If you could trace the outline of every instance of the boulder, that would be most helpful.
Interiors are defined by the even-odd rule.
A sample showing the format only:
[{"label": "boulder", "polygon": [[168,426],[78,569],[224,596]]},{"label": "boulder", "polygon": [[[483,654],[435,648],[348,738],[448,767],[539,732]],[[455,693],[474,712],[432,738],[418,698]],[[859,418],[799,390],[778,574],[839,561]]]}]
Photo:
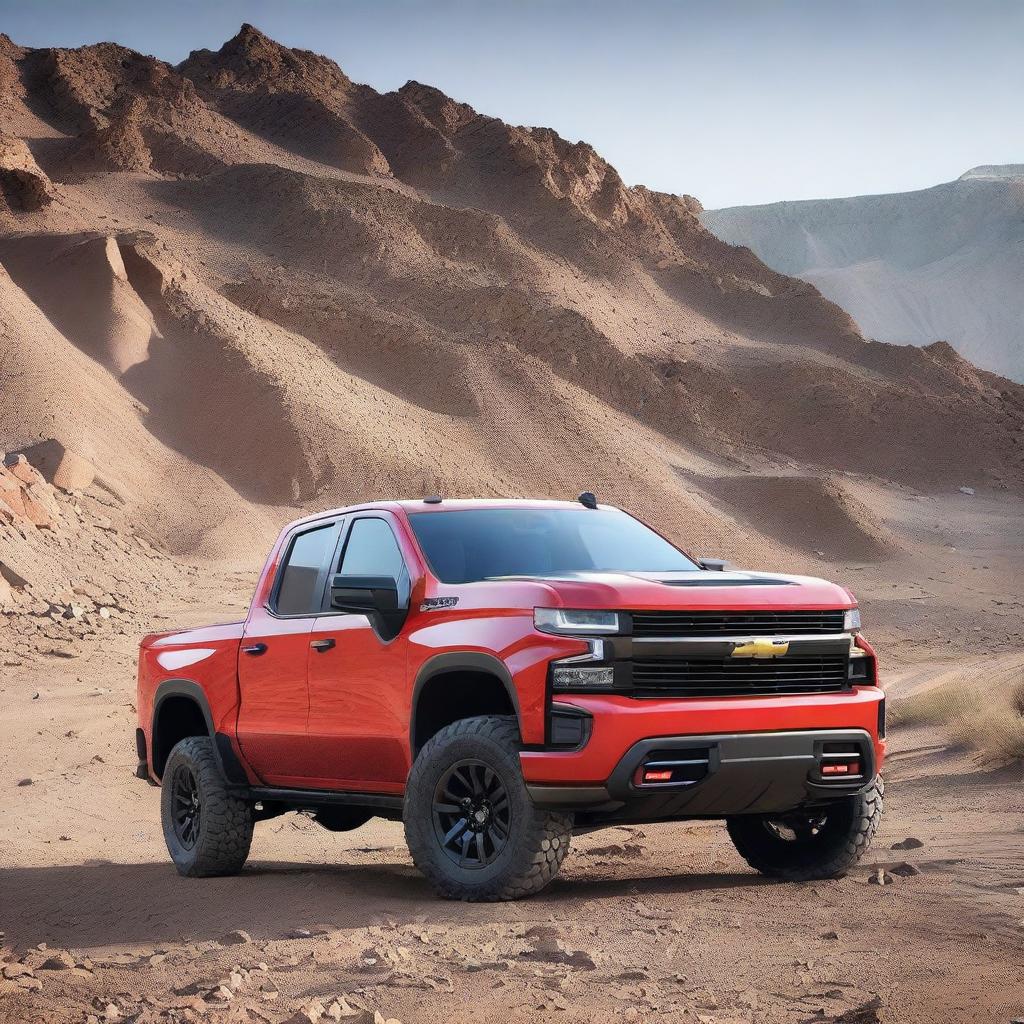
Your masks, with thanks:
[{"label": "boulder", "polygon": [[57,439],[49,439],[20,451],[32,466],[36,467],[43,477],[54,486],[66,492],[86,490],[95,480],[96,470],[92,463],[79,454],[68,449]]}]

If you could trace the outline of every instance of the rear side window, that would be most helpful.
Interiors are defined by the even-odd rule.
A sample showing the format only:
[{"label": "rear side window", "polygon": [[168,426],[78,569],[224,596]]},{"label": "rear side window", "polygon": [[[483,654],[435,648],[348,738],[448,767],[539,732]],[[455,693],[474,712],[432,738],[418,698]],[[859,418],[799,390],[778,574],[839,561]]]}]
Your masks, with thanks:
[{"label": "rear side window", "polygon": [[398,580],[404,568],[403,558],[391,528],[384,520],[373,518],[360,518],[353,523],[345,550],[340,572],[347,575],[391,576]]},{"label": "rear side window", "polygon": [[319,612],[321,604],[320,574],[333,548],[335,535],[333,524],[328,525],[299,534],[293,541],[284,566],[276,603],[276,611],[281,615],[312,614]]}]

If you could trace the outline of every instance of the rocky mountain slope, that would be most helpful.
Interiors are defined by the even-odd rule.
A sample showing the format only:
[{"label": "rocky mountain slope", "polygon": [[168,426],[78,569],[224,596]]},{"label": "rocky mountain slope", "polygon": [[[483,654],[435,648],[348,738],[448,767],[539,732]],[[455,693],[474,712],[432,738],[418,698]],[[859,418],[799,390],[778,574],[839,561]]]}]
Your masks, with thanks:
[{"label": "rocky mountain slope", "polygon": [[974,364],[1024,382],[1024,298],[1020,283],[1024,275],[1024,164],[973,167],[955,181],[912,193],[781,203],[703,212],[703,224],[729,243],[748,246],[773,269],[805,279],[850,313],[866,335],[892,343],[926,345],[943,338]]},{"label": "rocky mountain slope", "polygon": [[[588,144],[567,142],[548,129],[510,126],[415,82],[386,95],[352,82],[327,58],[282,47],[247,25],[218,51],[196,51],[178,68],[109,43],[68,50],[23,48],[0,36],[0,340],[0,449],[12,456],[48,441],[87,461],[136,534],[170,556],[254,562],[281,521],[298,512],[381,494],[574,495],[585,487],[641,513],[694,549],[723,552],[756,563],[779,548],[887,558],[891,544],[857,519],[848,481],[859,474],[947,492],[961,485],[1018,491],[1024,480],[1024,388],[975,368],[945,344],[910,350],[868,341],[847,314],[811,285],[769,269],[748,250],[723,243],[702,226],[697,200],[628,187]],[[778,505],[753,516],[749,494],[776,495],[794,475],[813,524]]]}]

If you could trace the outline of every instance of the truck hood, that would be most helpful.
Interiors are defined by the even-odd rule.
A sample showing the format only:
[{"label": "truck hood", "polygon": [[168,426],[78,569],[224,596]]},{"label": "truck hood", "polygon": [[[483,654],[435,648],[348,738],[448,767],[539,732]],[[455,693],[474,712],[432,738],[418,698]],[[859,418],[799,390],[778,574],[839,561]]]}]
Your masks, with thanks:
[{"label": "truck hood", "polygon": [[500,582],[506,585],[519,581],[525,584],[523,598],[536,602],[536,591],[546,591],[554,607],[628,609],[718,609],[723,610],[800,608],[804,609],[849,608],[857,605],[853,595],[842,586],[818,578],[757,572],[692,570],[656,573],[636,572],[567,572],[526,577],[503,577]]}]

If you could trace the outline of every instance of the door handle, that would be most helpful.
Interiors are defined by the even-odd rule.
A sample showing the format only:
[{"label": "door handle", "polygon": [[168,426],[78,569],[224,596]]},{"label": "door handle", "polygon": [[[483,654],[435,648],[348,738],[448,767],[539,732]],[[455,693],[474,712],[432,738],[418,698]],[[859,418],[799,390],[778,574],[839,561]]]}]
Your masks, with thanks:
[{"label": "door handle", "polygon": [[241,652],[254,656],[262,655],[267,649],[267,645],[261,642],[251,645],[242,647]]},{"label": "door handle", "polygon": [[323,638],[311,642],[310,646],[314,649],[321,653],[334,647],[336,643],[335,639],[331,638]]}]

